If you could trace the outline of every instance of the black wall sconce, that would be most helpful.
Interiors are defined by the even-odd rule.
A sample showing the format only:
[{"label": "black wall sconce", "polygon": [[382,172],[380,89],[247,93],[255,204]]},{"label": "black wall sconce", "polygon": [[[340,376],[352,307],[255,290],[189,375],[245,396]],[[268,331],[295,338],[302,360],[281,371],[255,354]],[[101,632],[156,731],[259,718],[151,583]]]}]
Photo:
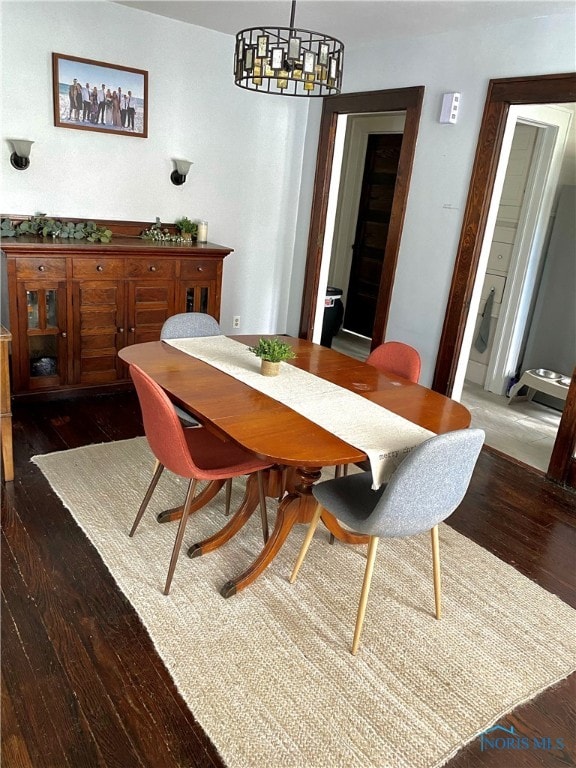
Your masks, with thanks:
[{"label": "black wall sconce", "polygon": [[13,167],[18,170],[24,170],[28,168],[30,163],[29,156],[30,158],[31,147],[34,142],[26,140],[16,140],[12,139],[8,140],[14,150],[10,157],[10,160]]},{"label": "black wall sconce", "polygon": [[170,179],[174,185],[182,185],[186,180],[187,175],[192,164],[191,162],[184,160],[179,159],[175,159],[174,161],[176,168],[171,174]]}]

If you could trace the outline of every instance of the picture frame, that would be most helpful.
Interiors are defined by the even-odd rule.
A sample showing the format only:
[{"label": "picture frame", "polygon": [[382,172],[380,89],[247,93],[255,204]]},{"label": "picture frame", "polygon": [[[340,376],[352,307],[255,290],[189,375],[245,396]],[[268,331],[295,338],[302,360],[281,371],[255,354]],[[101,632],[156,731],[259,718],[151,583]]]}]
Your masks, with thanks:
[{"label": "picture frame", "polygon": [[143,138],[148,137],[148,72],[140,69],[58,53],[52,53],[54,125],[58,127]]}]

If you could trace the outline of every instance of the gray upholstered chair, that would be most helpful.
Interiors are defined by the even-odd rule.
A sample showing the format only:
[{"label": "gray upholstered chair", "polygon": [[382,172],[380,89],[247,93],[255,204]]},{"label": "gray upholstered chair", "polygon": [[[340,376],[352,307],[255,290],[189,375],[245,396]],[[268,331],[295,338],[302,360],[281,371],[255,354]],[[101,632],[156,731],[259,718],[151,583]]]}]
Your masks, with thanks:
[{"label": "gray upholstered chair", "polygon": [[[215,318],[205,313],[193,312],[187,312],[185,313],[179,313],[168,318],[164,323],[161,329],[160,336],[161,340],[185,338],[205,337],[223,335],[218,323]],[[201,426],[201,424],[190,414],[174,404],[174,408],[184,427]]]},{"label": "gray upholstered chair", "polygon": [[195,312],[186,312],[184,313],[179,313],[168,318],[162,326],[160,338],[165,339],[187,338],[194,337],[205,337],[223,335],[218,323],[214,317],[205,313]]},{"label": "gray upholstered chair", "polygon": [[[160,340],[184,338],[206,337],[222,335],[222,331],[216,319],[209,314],[197,312],[187,312],[176,314],[166,319],[161,329]],[[177,405],[173,404],[174,409],[184,428],[201,427],[201,423],[189,413]],[[230,512],[232,481],[231,479],[226,482],[226,516]]]},{"label": "gray upholstered chair", "polygon": [[364,472],[322,482],[314,486],[312,490],[318,504],[290,578],[292,584],[295,580],[324,509],[355,532],[369,536],[368,555],[351,654],[357,653],[366,607],[379,537],[405,537],[431,530],[436,619],[441,618],[441,598],[438,524],[447,518],[460,504],[468,488],[485,436],[482,429],[463,429],[432,437],[418,446],[404,459],[387,484],[376,491],[372,490],[372,473]]}]

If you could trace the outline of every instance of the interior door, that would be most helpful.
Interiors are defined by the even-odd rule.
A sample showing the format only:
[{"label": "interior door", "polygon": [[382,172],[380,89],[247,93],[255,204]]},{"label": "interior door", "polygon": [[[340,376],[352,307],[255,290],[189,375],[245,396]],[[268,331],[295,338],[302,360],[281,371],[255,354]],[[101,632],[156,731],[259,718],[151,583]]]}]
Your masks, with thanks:
[{"label": "interior door", "polygon": [[354,243],[352,247],[353,253],[344,320],[344,329],[372,338],[380,287],[381,278],[392,210],[397,173],[403,137],[402,134],[372,134],[368,138],[359,208]]}]

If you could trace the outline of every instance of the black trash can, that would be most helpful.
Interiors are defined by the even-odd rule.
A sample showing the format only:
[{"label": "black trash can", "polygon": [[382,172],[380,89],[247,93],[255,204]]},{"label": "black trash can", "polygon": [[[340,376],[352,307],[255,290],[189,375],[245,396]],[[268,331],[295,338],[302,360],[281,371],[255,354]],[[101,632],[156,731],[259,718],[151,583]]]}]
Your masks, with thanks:
[{"label": "black trash can", "polygon": [[330,348],[334,337],[338,332],[342,324],[344,312],[344,306],[341,298],[343,293],[342,289],[328,286],[326,293],[321,340],[321,345]]}]

